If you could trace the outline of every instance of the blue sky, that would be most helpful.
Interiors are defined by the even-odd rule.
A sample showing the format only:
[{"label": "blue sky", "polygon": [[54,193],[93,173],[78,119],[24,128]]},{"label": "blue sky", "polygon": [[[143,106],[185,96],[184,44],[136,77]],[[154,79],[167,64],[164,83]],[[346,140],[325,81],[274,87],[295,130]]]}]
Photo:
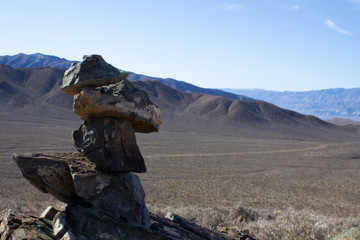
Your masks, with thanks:
[{"label": "blue sky", "polygon": [[271,90],[284,90],[299,91],[341,87],[346,88],[360,87],[360,0],[214,0],[105,0],[101,1],[85,0],[0,0],[1,41],[0,48],[0,55],[13,55],[21,52],[29,54],[38,52],[66,58],[70,60],[80,60],[83,55],[95,53],[102,55],[106,61],[121,69],[157,77],[169,77],[188,82],[202,87],[217,88],[259,88]]}]

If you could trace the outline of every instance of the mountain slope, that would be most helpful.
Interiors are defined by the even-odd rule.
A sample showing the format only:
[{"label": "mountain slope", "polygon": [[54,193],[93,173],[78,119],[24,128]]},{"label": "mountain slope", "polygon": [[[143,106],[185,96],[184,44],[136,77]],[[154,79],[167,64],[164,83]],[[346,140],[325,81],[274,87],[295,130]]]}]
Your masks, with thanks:
[{"label": "mountain slope", "polygon": [[[290,109],[305,114],[314,115],[323,119],[340,118],[348,118],[354,120],[360,120],[360,88],[350,89],[328,89],[316,91],[300,92],[284,92],[270,91],[255,89],[223,89],[223,90],[203,88],[184,82],[175,80],[170,78],[156,78],[134,73],[130,73],[128,80],[155,80],[175,89],[189,93],[204,93],[216,96],[221,96],[232,99],[238,99],[248,101],[252,101],[256,99],[266,101],[286,109]],[[43,67],[53,67],[68,68],[72,62],[65,59],[61,59],[57,57],[40,54],[29,55],[23,54],[18,54],[14,56],[0,56],[0,63],[17,67],[32,67],[36,66]]]},{"label": "mountain slope", "polygon": [[13,67],[24,68],[25,68],[48,67],[66,69],[70,67],[70,65],[75,61],[70,61],[63,58],[61,58],[54,56],[46,55],[38,53],[32,54],[26,55],[28,54],[19,53],[19,54],[12,56],[7,55],[5,56],[0,56],[0,64],[8,65]]},{"label": "mountain slope", "polygon": [[128,77],[129,80],[139,80],[144,81],[151,80],[155,80],[161,83],[177,90],[189,93],[203,93],[211,95],[226,97],[226,98],[242,100],[247,101],[251,101],[255,99],[253,99],[245,96],[239,95],[224,91],[216,89],[202,88],[185,82],[176,80],[171,78],[161,78],[151,77],[144,75],[133,73],[131,72]]},{"label": "mountain slope", "polygon": [[339,88],[335,89],[328,89],[315,91],[297,92],[293,92],[287,91],[283,92],[262,90],[260,89],[223,89],[237,94],[243,94],[254,98],[273,103],[278,106],[306,114],[314,115],[324,119],[337,118],[349,118],[355,120],[360,120],[360,88],[346,89]]},{"label": "mountain slope", "polygon": [[[152,100],[160,107],[163,121],[160,131],[187,131],[237,135],[251,137],[257,137],[309,139],[324,139],[338,141],[342,139],[357,138],[355,129],[338,127],[312,116],[303,115],[293,111],[283,109],[263,101],[249,101],[235,100],[219,96],[215,96],[201,93],[186,93],[169,87],[157,81],[133,81],[135,86],[147,92]],[[0,65],[0,115],[7,114],[11,116],[34,116],[46,119],[79,119],[72,111],[72,96],[64,94],[60,89],[64,69],[40,68],[15,68],[8,66]]]},{"label": "mountain slope", "polygon": [[72,97],[63,93],[60,89],[64,72],[64,69],[43,68],[15,68],[0,64],[0,108],[2,112],[7,112],[31,115],[43,114],[47,113],[51,116],[65,118],[71,113],[72,105]]},{"label": "mountain slope", "polygon": [[[65,59],[38,53],[27,55],[22,53],[12,56],[0,56],[0,64],[8,65],[14,67],[24,68],[43,67],[62,68],[66,69],[75,61],[69,61]],[[165,79],[161,78],[150,77],[145,75],[138,74],[130,72],[128,79],[131,80],[156,80],[166,85],[176,89],[184,92],[195,93],[205,93],[211,95],[221,96],[226,97],[232,99],[237,99],[249,101],[253,99],[228,92],[216,89],[201,88],[191,84],[182,81],[178,81],[174,79],[168,78]]]},{"label": "mountain slope", "polygon": [[161,108],[163,119],[163,127],[166,129],[176,129],[179,131],[195,131],[220,132],[228,134],[239,134],[250,137],[272,137],[310,139],[324,139],[336,141],[350,136],[354,137],[353,130],[345,129],[323,121],[313,116],[303,115],[296,112],[280,108],[272,104],[261,101],[250,101],[234,100],[218,96],[214,96],[198,93],[185,93],[171,88],[162,84],[157,81],[133,81],[135,86],[147,92],[151,98]]}]

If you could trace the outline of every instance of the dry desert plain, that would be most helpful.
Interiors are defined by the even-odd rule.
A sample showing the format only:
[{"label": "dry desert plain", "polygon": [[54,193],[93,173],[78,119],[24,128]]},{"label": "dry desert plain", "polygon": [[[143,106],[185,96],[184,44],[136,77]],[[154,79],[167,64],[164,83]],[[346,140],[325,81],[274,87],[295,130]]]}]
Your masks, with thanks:
[{"label": "dry desert plain", "polygon": [[[193,220],[212,229],[220,230],[226,226],[240,230],[247,230],[262,239],[301,239],[301,231],[307,236],[319,234],[317,238],[303,238],[307,239],[321,239],[360,224],[360,140],[340,141],[336,139],[323,141],[292,138],[279,138],[242,136],[235,134],[208,133],[204,132],[200,133],[184,131],[164,131],[147,134],[137,134],[137,140],[148,169],[147,173],[139,174],[146,193],[146,201],[151,211],[164,212],[170,210]],[[59,151],[76,151],[73,145],[71,135],[72,131],[78,128],[81,122],[76,118],[69,120],[59,120],[21,116],[4,115],[0,119],[0,209],[11,208],[25,213],[38,214],[49,205],[59,207],[63,205],[48,194],[43,194],[24,179],[11,157],[13,153]],[[293,221],[295,226],[281,226],[285,222]],[[299,221],[309,221],[303,227]],[[309,229],[320,223],[319,229]],[[294,229],[301,226],[305,229]],[[294,215],[293,220],[288,214]],[[269,226],[275,227],[269,230]]]}]

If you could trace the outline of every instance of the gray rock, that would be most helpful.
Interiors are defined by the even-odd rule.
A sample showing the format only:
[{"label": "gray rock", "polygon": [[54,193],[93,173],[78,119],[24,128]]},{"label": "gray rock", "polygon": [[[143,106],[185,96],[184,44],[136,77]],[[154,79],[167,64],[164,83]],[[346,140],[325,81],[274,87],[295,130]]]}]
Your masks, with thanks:
[{"label": "gray rock", "polygon": [[[157,240],[168,239],[179,240],[188,239],[211,240],[232,240],[236,239],[210,230],[196,225],[192,222],[173,214],[173,220],[166,219],[157,215],[152,214],[151,219],[152,223],[150,228],[135,224],[131,225],[122,219],[114,218],[98,208],[92,207],[85,207],[78,205],[68,205],[64,211],[55,216],[54,221],[47,223],[38,218],[32,217],[18,217],[13,214],[9,215],[9,211],[0,212],[0,233],[1,239],[59,239],[63,240],[68,239],[85,240],[96,239],[111,240],[109,239],[130,240]],[[255,239],[250,236],[249,239]]]},{"label": "gray rock", "polygon": [[51,221],[53,221],[53,220],[55,216],[58,212],[58,210],[51,206],[48,206],[43,212],[40,216],[39,218],[44,219]]},{"label": "gray rock", "polygon": [[160,110],[156,105],[151,102],[146,92],[143,91],[136,88],[127,80],[122,81],[108,86],[96,87],[84,87],[80,93],[74,97],[73,111],[77,114],[84,120],[86,120],[91,117],[106,117],[104,116],[126,119],[131,122],[135,132],[141,132],[146,133],[158,131],[161,123]]},{"label": "gray rock", "polygon": [[73,95],[79,93],[84,86],[102,86],[107,85],[118,82],[127,77],[129,73],[125,71],[116,68],[104,61],[101,55],[85,55],[82,62],[73,63],[68,70],[64,73],[62,88],[61,88],[65,93]]},{"label": "gray rock", "polygon": [[64,213],[65,212],[58,212],[54,218],[53,221],[53,232],[54,236],[58,239],[61,239],[69,229],[67,225],[66,224],[66,217]]},{"label": "gray rock", "polygon": [[88,202],[93,206],[107,213],[113,217],[126,219],[130,223],[135,223],[140,225],[147,226],[150,224],[149,214],[144,201],[145,193],[138,177],[132,173],[122,173],[108,174],[95,171],[95,168],[85,162],[79,161],[73,161],[69,163],[74,182],[76,194],[80,197]]},{"label": "gray rock", "polygon": [[[39,154],[35,153],[35,154],[14,155],[13,157],[16,163],[20,169],[24,177],[32,184],[40,190],[45,193],[49,193],[55,197],[59,200],[63,202],[71,204],[75,204],[82,201],[77,197],[72,179],[71,173],[67,163],[64,159],[61,154],[56,154],[52,153],[46,154]],[[79,154],[74,156],[72,155],[65,157],[70,158],[75,157],[84,158]]]},{"label": "gray rock", "polygon": [[73,205],[81,205],[87,207],[93,206],[107,213],[115,218],[121,218],[126,219],[129,223],[147,226],[149,225],[149,214],[144,201],[145,194],[138,177],[132,173],[117,173],[107,174],[97,171],[95,164],[91,162],[79,153],[41,153],[43,154],[19,155],[15,155],[15,160],[26,178],[37,187],[43,191],[49,193],[61,201]]},{"label": "gray rock", "polygon": [[109,172],[146,172],[146,167],[142,156],[136,143],[136,137],[130,122],[123,119],[117,119],[109,117],[102,118],[90,118],[86,121],[82,123],[81,127],[77,130],[73,132],[73,137],[76,148],[86,156],[91,161],[95,163],[97,168],[102,171]]},{"label": "gray rock", "polygon": [[114,239],[127,240],[151,240],[170,239],[159,233],[153,231],[143,226],[139,225],[129,224],[125,221],[121,219],[114,218],[96,208],[86,208],[79,206],[68,206],[65,211],[68,226],[73,230],[74,234],[79,235],[87,239],[97,239],[110,240]]},{"label": "gray rock", "polygon": [[52,224],[47,222],[42,219],[31,216],[32,217],[20,217],[15,215],[13,211],[8,209],[0,213],[0,240],[17,240],[21,239],[34,240],[40,239],[45,240],[53,240],[55,239],[52,232]]}]

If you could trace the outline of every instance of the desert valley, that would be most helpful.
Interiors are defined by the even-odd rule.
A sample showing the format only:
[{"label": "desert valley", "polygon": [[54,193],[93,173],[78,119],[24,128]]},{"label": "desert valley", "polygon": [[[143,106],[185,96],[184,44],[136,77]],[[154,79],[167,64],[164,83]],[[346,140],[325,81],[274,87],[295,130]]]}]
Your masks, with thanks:
[{"label": "desert valley", "polygon": [[[209,92],[186,92],[168,86],[153,78],[132,73],[130,77],[134,86],[147,92],[151,100],[161,109],[162,123],[159,132],[150,134],[136,133],[137,141],[147,166],[147,174],[138,173],[146,193],[146,203],[151,212],[165,214],[170,211],[210,229],[224,232],[233,236],[243,231],[257,239],[328,239],[340,234],[360,237],[360,128],[357,124],[337,125],[312,116],[281,108],[270,103],[243,96],[216,90]],[[60,65],[55,64],[60,58],[50,59],[43,55],[39,58],[23,55],[11,64],[10,60],[0,66],[0,159],[2,166],[0,170],[0,210],[10,208],[22,213],[39,214],[49,205],[61,208],[64,204],[47,194],[42,194],[23,178],[11,155],[17,153],[60,151],[76,151],[71,135],[73,130],[78,128],[82,120],[72,112],[72,97],[60,91],[64,70],[72,63],[63,59]],[[21,61],[24,65],[15,65]],[[39,65],[28,65],[35,62]],[[42,63],[41,58],[47,58]]]}]

